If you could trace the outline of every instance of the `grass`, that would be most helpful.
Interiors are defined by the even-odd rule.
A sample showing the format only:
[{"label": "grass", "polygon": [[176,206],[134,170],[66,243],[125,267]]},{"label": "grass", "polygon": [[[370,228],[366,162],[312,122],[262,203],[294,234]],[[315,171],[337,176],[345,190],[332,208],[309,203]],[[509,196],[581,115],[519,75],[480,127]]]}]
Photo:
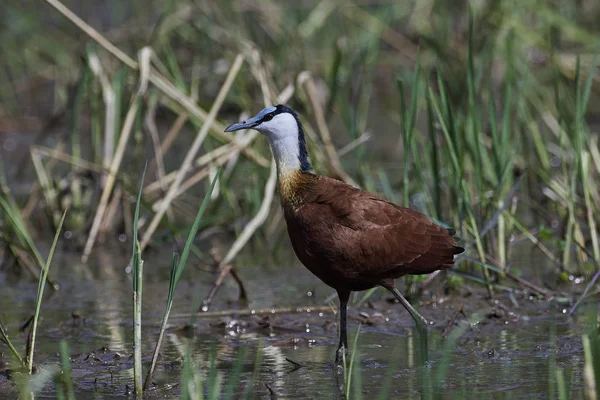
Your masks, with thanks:
[{"label": "grass", "polygon": [[60,354],[61,358],[62,374],[60,377],[60,382],[57,378],[56,387],[57,393],[59,399],[63,393],[62,388],[63,386],[66,393],[66,398],[69,400],[75,400],[75,392],[73,386],[71,371],[71,365],[69,353],[69,349],[66,341],[62,340],[60,343]]},{"label": "grass", "polygon": [[[491,298],[502,292],[536,288],[539,296],[552,297],[557,292],[578,293],[569,277],[595,279],[600,259],[598,178],[600,165],[597,136],[588,122],[598,111],[598,27],[592,22],[600,7],[591,1],[531,1],[473,2],[461,9],[443,1],[401,2],[295,4],[211,5],[135,1],[122,6],[130,13],[102,10],[101,25],[85,7],[48,0],[45,9],[16,3],[7,5],[7,21],[0,29],[0,46],[3,50],[0,120],[25,124],[32,115],[43,125],[30,156],[0,177],[0,235],[9,258],[38,280],[58,289],[35,242],[47,230],[76,232],[84,261],[93,256],[99,238],[124,233],[133,240],[136,391],[141,394],[141,251],[150,245],[163,246],[194,222],[180,260],[173,258],[167,303],[146,387],[151,378],[179,279],[189,251],[204,257],[201,246],[190,243],[196,231],[225,228],[238,238],[226,251],[223,264],[238,261],[241,250],[251,251],[268,242],[269,257],[277,258],[282,245],[283,219],[276,219],[275,177],[266,143],[247,131],[236,137],[222,133],[226,123],[238,119],[240,111],[252,113],[267,104],[283,101],[300,111],[316,169],[386,196],[391,200],[423,211],[442,224],[456,228],[468,252],[454,271],[437,277],[451,293],[474,285]],[[235,392],[214,374],[210,389],[202,389],[191,358],[186,361],[184,387],[194,386],[189,398]],[[569,395],[568,372],[556,368],[548,388],[561,398]],[[131,211],[137,173],[148,158],[148,183],[139,190],[133,219]],[[17,364],[26,362],[31,369],[32,357],[23,358],[3,327],[2,339]],[[417,296],[426,285],[425,276],[405,278],[406,290]],[[25,180],[19,171],[31,171],[36,180],[33,190],[17,194],[17,183]],[[595,359],[595,338],[590,334],[586,340],[586,378]],[[360,393],[361,381],[349,372],[346,396]],[[38,286],[32,345],[45,284]],[[372,298],[375,290],[357,297],[360,306]],[[37,82],[45,83],[51,94],[38,95]],[[52,99],[52,104],[35,104],[27,99]],[[225,171],[215,188],[217,170],[222,166]],[[137,247],[138,221],[144,233]],[[531,251],[533,262],[522,261],[523,255]],[[66,219],[59,217],[67,206],[71,210]],[[207,203],[212,190],[219,195]]]},{"label": "grass", "polygon": [[41,307],[43,300],[43,296],[50,266],[56,247],[67,211],[65,210],[59,224],[48,256],[45,264],[42,270],[38,284],[34,316],[32,321],[30,333],[29,335],[27,360],[29,373],[31,374],[33,369],[33,358],[36,340],[36,337],[39,319]]},{"label": "grass", "polygon": [[9,338],[7,333],[0,322],[0,335],[2,336],[0,339],[8,348],[10,352],[12,357],[20,367],[24,369],[28,367],[25,360],[19,353]]},{"label": "grass", "polygon": [[[351,389],[355,389],[353,393],[356,398],[360,398],[362,395],[360,374],[354,364],[359,362],[359,354],[357,345],[360,334],[360,330],[361,326],[359,324],[351,348],[349,364],[347,364],[346,352],[343,353],[343,363],[344,381],[345,389],[344,393],[346,398],[350,398],[351,394]],[[353,376],[355,378],[353,387]]]},{"label": "grass", "polygon": [[146,172],[146,165],[145,165],[138,193],[133,221],[133,225],[132,256],[131,261],[133,281],[133,338],[134,360],[134,387],[136,398],[140,399],[143,398],[142,371],[142,306],[143,284],[143,267],[144,261],[141,257],[141,247],[138,238],[138,229],[140,205],[144,180]]},{"label": "grass", "polygon": [[155,369],[168,319],[171,310],[176,289],[188,259],[193,241],[196,235],[205,211],[208,205],[216,183],[220,174],[220,170],[214,177],[210,186],[199,209],[184,246],[180,260],[177,253],[173,253],[172,260],[167,302],[160,329],[156,345],[154,350],[150,369],[148,371],[144,384],[144,389],[148,389],[150,383]]},{"label": "grass", "polygon": [[[21,356],[9,338],[4,328],[0,323],[0,332],[1,336],[0,341],[4,343],[9,349],[13,360],[18,366],[17,373],[20,373],[20,367],[30,375],[34,374],[34,355],[41,308],[43,300],[44,290],[46,286],[49,269],[53,258],[57,243],[60,236],[63,223],[67,214],[67,210],[65,210],[59,222],[49,253],[43,266],[38,280],[37,293],[35,304],[34,314],[31,320],[31,324],[26,345],[26,353],[25,358]],[[37,391],[43,386],[46,379],[49,378],[47,371],[41,371],[38,376],[30,379],[24,378],[17,379],[21,382],[21,390],[24,396],[30,396],[29,390]],[[19,220],[13,216],[12,218],[13,222]],[[34,396],[32,391],[31,397]]]},{"label": "grass", "polygon": [[[299,86],[291,103],[305,109],[307,132],[313,132],[311,150],[317,169],[344,177],[370,190],[379,191],[405,205],[417,207],[449,226],[459,227],[465,243],[473,243],[480,265],[486,265],[491,257],[501,270],[509,270],[512,247],[508,239],[520,230],[507,219],[516,218],[526,233],[534,232],[551,219],[567,220],[565,227],[554,231],[550,247],[562,253],[561,262],[569,273],[588,275],[585,258],[573,243],[584,243],[588,231],[594,259],[600,254],[596,228],[597,202],[593,201],[598,163],[584,116],[592,92],[595,57],[586,58],[585,79],[581,68],[566,63],[568,51],[556,46],[543,67],[536,68],[527,60],[528,31],[510,16],[524,14],[529,2],[510,11],[503,6],[473,7],[462,39],[448,26],[441,24],[429,33],[422,32],[422,46],[398,46],[401,37],[394,22],[411,15],[409,7],[382,4],[368,11],[355,5],[319,8],[307,14],[301,8],[287,11],[302,27],[303,39],[318,49],[315,56],[333,60],[327,81],[332,92],[324,111],[316,104],[314,82]],[[212,43],[228,50],[244,36],[261,43],[260,32],[247,33],[245,24],[223,33],[218,15],[201,26],[165,18],[165,25],[157,27],[153,52],[142,51],[138,62],[100,32],[55,0],[48,2],[105,50],[124,65],[110,72],[102,64],[104,53],[88,50],[71,99],[72,108],[91,115],[94,139],[103,149],[93,148],[89,156],[82,151],[77,138],[70,140],[74,160],[90,156],[94,166],[101,162],[108,175],[83,256],[85,261],[91,252],[111,194],[126,185],[127,172],[121,170],[121,152],[109,150],[117,141],[130,148],[127,138],[136,130],[137,107],[165,107],[175,117],[189,119],[199,130],[185,158],[168,183],[157,177],[164,194],[154,201],[156,211],[141,242],[144,249],[167,213],[173,221],[173,204],[182,195],[193,192],[193,183],[183,184],[183,176],[194,168],[192,162],[200,148],[217,149],[234,139],[221,133],[223,125],[216,118],[226,96],[242,107],[253,103],[246,88],[257,84],[266,100],[276,91],[278,77],[292,61],[285,62],[273,71],[266,71],[260,59],[257,65],[243,52],[234,59],[208,113],[196,104],[198,78],[177,53],[182,42],[202,46]],[[357,139],[370,123],[378,124],[370,116],[369,102],[394,104],[385,122],[401,132],[397,147],[403,152],[400,180],[391,168],[379,167],[359,145],[349,153],[357,159],[356,165],[335,161],[339,158],[323,123],[339,113],[351,139]],[[379,48],[381,41],[415,61],[410,70],[397,61],[392,61],[397,74],[398,90],[383,101],[375,95],[375,68],[394,54]],[[539,16],[540,32],[557,28],[568,39],[576,41],[595,55],[596,43],[572,22],[565,21],[547,4]],[[236,168],[263,177],[269,156],[265,145],[242,148],[242,167]],[[518,188],[518,197],[527,199],[527,206],[521,202],[505,203],[514,181],[514,171],[540,164],[540,170],[526,170],[527,181],[537,180],[550,190],[532,192],[530,187]],[[356,49],[338,42],[333,47],[318,43],[318,36],[349,20],[356,36],[349,36]],[[506,279],[504,274],[463,262],[464,269],[481,275],[489,296],[493,296],[494,282]],[[249,208],[229,207],[223,200],[214,204],[219,216],[214,225],[249,214]],[[160,166],[169,154],[155,149],[168,149],[171,141],[158,143],[154,137],[154,164]],[[273,19],[271,28],[290,40],[293,29]],[[39,180],[44,192],[49,193],[51,169],[37,163],[46,178]],[[447,55],[449,36],[463,40],[456,55]],[[561,171],[557,171],[549,162],[548,154],[560,149]],[[234,186],[240,179],[235,177],[224,189],[223,199],[236,198]],[[281,39],[274,42],[271,57],[285,59]],[[71,192],[74,204],[81,204],[80,182],[74,181]],[[551,201],[553,214],[541,219],[541,203]],[[78,111],[72,114],[70,138],[81,124]],[[452,15],[452,11],[440,3],[434,12],[442,18]],[[536,221],[524,221],[524,215],[531,204]],[[484,239],[481,228],[493,220],[493,230]],[[504,62],[504,74],[493,73],[498,58]],[[56,216],[56,200],[47,201],[48,212]],[[206,25],[225,36],[216,39],[208,33]],[[124,104],[131,104],[123,123],[120,118]],[[546,51],[552,43],[541,40],[537,45]],[[549,82],[542,81],[552,70],[557,75]],[[345,173],[346,168],[354,168],[356,179]],[[15,6],[13,13],[22,14],[28,10]],[[371,21],[373,26],[366,30],[361,21]],[[103,102],[105,121],[98,117]],[[89,216],[77,215],[78,225]],[[473,28],[486,33],[474,37]],[[234,159],[231,152],[220,163]],[[571,263],[571,254],[577,255],[577,263]],[[457,100],[459,93],[466,93],[463,101]],[[509,214],[494,215],[503,208]],[[128,82],[140,79],[139,87]],[[61,49],[62,58],[70,57]],[[353,83],[352,76],[362,77]],[[51,200],[56,194],[44,196]]]}]

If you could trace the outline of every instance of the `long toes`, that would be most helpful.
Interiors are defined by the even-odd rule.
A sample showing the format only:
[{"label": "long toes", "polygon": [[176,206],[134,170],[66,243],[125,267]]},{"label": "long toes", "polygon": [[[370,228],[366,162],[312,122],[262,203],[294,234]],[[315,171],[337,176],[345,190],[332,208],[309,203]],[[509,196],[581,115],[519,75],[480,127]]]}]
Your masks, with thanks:
[{"label": "long toes", "polygon": [[341,364],[343,361],[344,354],[348,353],[347,352],[347,350],[345,347],[341,346],[336,350],[335,364]]}]

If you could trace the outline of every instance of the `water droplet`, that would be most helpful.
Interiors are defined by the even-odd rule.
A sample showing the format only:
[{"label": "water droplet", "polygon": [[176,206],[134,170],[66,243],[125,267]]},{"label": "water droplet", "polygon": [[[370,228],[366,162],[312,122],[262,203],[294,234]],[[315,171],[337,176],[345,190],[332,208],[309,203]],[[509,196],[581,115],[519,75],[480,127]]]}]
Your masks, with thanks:
[{"label": "water droplet", "polygon": [[251,314],[253,315],[256,314],[256,310],[252,309],[254,310],[251,310]]},{"label": "water droplet", "polygon": [[312,297],[313,296],[313,292],[312,291],[308,291],[307,294],[308,297]]},{"label": "water droplet", "polygon": [[311,311],[311,308],[307,308],[306,311],[308,313],[312,312]]},{"label": "water droplet", "polygon": [[324,314],[321,312],[320,311],[318,315],[320,316],[318,317],[323,317]]},{"label": "water droplet", "polygon": [[208,305],[204,304],[201,308],[201,309],[203,312],[207,312],[209,309]]},{"label": "water droplet", "polygon": [[565,314],[567,313],[567,310],[566,309],[562,309],[562,313]]},{"label": "water droplet", "polygon": [[65,239],[71,239],[73,237],[73,233],[70,231],[65,231],[64,234]]},{"label": "water droplet", "polygon": [[271,311],[272,314],[275,314],[276,312],[275,308],[274,310],[273,308]]},{"label": "water droplet", "polygon": [[120,234],[118,238],[119,241],[121,242],[125,242],[127,239],[127,235],[123,234]]},{"label": "water droplet", "polygon": [[556,156],[552,156],[550,160],[550,163],[552,167],[559,167],[561,164],[561,159],[560,157],[555,155]]}]

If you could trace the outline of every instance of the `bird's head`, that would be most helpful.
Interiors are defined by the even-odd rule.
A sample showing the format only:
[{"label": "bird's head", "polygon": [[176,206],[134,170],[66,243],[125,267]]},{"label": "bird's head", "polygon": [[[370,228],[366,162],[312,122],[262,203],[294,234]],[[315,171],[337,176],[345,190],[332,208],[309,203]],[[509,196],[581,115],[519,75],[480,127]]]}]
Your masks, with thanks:
[{"label": "bird's head", "polygon": [[254,129],[266,135],[270,138],[279,139],[289,135],[297,136],[299,122],[296,113],[288,107],[280,104],[281,105],[267,107],[262,110],[255,116],[247,120],[233,124],[226,128],[225,132],[230,132],[245,129]]},{"label": "bird's head", "polygon": [[225,129],[225,132],[229,132],[247,129],[254,129],[267,136],[278,164],[282,164],[281,167],[294,168],[304,171],[310,171],[311,168],[306,149],[303,129],[296,113],[288,107],[282,104],[275,106],[267,107],[262,110],[255,116],[247,120],[232,124]]}]

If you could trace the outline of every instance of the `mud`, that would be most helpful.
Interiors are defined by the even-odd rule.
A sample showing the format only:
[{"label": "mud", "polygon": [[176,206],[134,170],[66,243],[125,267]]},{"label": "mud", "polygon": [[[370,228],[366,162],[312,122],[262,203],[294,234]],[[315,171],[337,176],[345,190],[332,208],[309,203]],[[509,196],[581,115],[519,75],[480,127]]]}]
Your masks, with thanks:
[{"label": "mud", "polygon": [[[338,376],[332,365],[337,339],[336,299],[333,292],[299,265],[274,267],[246,266],[238,268],[248,290],[250,308],[240,308],[237,285],[229,278],[215,298],[210,313],[193,314],[192,305],[208,292],[214,276],[189,265],[180,284],[150,393],[152,397],[177,398],[181,391],[180,382],[185,354],[190,348],[201,375],[208,376],[211,357],[226,381],[243,349],[242,372],[234,388],[242,394],[253,376],[257,354],[263,359],[252,387],[258,398],[321,398],[339,395]],[[571,302],[566,298],[541,299],[529,290],[500,293],[492,300],[486,299],[484,290],[443,295],[444,290],[434,285],[413,302],[431,323],[429,337],[431,371],[442,365],[448,336],[466,320],[470,324],[451,350],[447,376],[442,385],[444,399],[458,394],[483,395],[499,391],[510,392],[513,398],[544,397],[548,392],[550,363],[553,359],[568,375],[571,392],[578,393],[582,386],[583,353],[581,337],[585,312],[571,319],[565,316]],[[73,380],[77,398],[99,395],[103,398],[129,397],[133,383],[131,280],[125,271],[126,259],[99,255],[89,268],[78,265],[73,257],[61,254],[53,271],[61,284],[61,290],[48,296],[43,305],[35,361],[40,370],[59,366],[58,343],[62,338],[69,343]],[[360,325],[356,353],[363,393],[377,393],[386,374],[391,368],[394,377],[390,395],[404,398],[419,397],[419,376],[416,364],[416,335],[409,314],[382,289],[359,307],[351,306],[349,313],[350,344]],[[145,368],[149,365],[166,300],[168,277],[159,254],[146,260],[143,320]],[[3,320],[7,322],[11,338],[21,346],[27,334],[18,330],[33,310],[36,282],[12,278],[10,270],[0,273],[4,289],[0,295]],[[0,393],[5,398],[15,397],[14,374],[8,370],[7,354],[2,354]],[[45,384],[42,395],[53,396],[54,382]]]}]

